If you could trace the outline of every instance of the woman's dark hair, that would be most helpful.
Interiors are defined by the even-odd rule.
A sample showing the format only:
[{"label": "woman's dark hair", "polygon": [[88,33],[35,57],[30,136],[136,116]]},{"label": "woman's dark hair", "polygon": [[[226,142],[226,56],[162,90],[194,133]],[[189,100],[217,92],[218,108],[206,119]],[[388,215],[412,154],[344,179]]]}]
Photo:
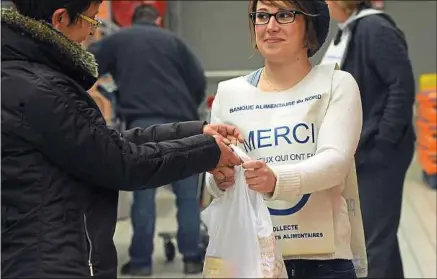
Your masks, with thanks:
[{"label": "woman's dark hair", "polygon": [[87,10],[91,5],[93,3],[100,3],[104,0],[12,0],[18,12],[25,16],[38,20],[47,21],[45,22],[51,23],[53,13],[58,9],[65,8],[68,14],[70,19],[70,23],[76,22],[80,14]]},{"label": "woman's dark hair", "polygon": [[[313,14],[316,12],[312,10],[312,5],[311,0],[285,0],[281,1],[269,0],[249,0],[249,12],[255,12],[257,5],[258,1],[277,6],[282,8],[282,5],[294,5],[300,10],[308,14]],[[306,46],[308,49],[309,53],[311,53],[320,48],[320,44],[318,41],[314,23],[312,18],[308,17],[305,17],[306,27]],[[250,28],[252,39],[252,44],[254,48],[257,48],[255,40],[255,32],[253,22],[249,19]]]}]

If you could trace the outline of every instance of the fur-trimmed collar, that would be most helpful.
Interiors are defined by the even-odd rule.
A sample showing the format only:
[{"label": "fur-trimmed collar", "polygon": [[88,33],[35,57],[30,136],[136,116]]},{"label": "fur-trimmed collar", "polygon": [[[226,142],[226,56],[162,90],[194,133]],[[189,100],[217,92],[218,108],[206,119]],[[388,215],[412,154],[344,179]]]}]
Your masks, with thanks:
[{"label": "fur-trimmed collar", "polygon": [[46,23],[32,19],[21,14],[13,8],[1,8],[1,21],[7,24],[18,28],[31,35],[33,39],[42,42],[47,43],[54,47],[66,57],[70,59],[73,64],[92,75],[94,77],[98,77],[98,68],[94,55],[83,49],[81,45],[72,41]]}]

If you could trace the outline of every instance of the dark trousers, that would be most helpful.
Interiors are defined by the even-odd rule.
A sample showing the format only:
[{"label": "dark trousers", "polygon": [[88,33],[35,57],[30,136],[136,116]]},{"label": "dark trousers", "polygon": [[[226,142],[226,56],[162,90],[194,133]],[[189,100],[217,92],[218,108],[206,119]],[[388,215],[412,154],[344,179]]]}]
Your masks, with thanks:
[{"label": "dark trousers", "polygon": [[[177,236],[178,249],[184,257],[184,261],[199,261],[200,257],[199,245],[200,237],[200,207],[198,197],[198,177],[197,175],[172,183],[173,192],[176,196],[177,214],[178,229]],[[155,203],[156,189],[148,189],[133,192],[133,202],[131,210],[131,218],[133,229],[133,235],[129,251],[132,265],[140,267],[148,266],[152,266],[152,256],[154,245],[154,240],[156,216],[156,205]],[[160,124],[172,122],[165,119],[139,119],[128,123],[128,128],[141,127],[146,127],[155,124]]]},{"label": "dark trousers", "polygon": [[351,279],[356,278],[355,268],[351,260],[336,259],[332,260],[286,260],[285,263],[288,275],[288,278],[310,279],[335,278],[344,278]]},{"label": "dark trousers", "polygon": [[369,160],[364,163],[357,162],[357,170],[359,190],[368,258],[368,278],[404,278],[403,267],[397,235],[399,226],[402,206],[403,188],[406,173],[411,162],[414,152],[414,145],[412,142],[398,149],[393,150],[378,160]]}]

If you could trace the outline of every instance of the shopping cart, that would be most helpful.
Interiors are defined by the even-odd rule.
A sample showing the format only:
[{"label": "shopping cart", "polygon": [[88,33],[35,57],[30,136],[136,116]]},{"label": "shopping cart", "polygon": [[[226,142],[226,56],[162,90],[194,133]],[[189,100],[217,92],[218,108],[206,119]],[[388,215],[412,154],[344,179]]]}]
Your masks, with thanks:
[{"label": "shopping cart", "polygon": [[[176,232],[162,232],[157,235],[162,238],[164,247],[164,251],[166,259],[169,262],[173,261],[176,255],[176,247],[174,243],[174,239],[178,236]],[[207,228],[205,224],[201,221],[200,226],[200,230],[199,249],[202,257],[202,261],[205,254],[209,239]],[[205,194],[207,194],[205,191],[205,174],[200,174],[199,177],[198,197],[199,197],[201,211],[208,205],[205,202]]]}]

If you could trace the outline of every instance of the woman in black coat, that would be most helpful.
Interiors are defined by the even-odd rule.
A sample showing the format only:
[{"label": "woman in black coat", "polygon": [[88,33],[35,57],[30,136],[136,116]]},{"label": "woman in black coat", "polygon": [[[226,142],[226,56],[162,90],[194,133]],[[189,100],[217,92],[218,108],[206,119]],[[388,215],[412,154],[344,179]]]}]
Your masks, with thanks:
[{"label": "woman in black coat", "polygon": [[328,1],[332,19],[340,22],[339,31],[325,54],[324,62],[338,62],[342,69],[352,74],[360,87],[363,110],[363,128],[356,155],[357,172],[368,258],[368,278],[403,278],[403,269],[397,236],[400,219],[404,179],[414,153],[415,135],[413,124],[413,107],[415,96],[415,84],[412,66],[409,59],[406,41],[402,32],[388,15],[371,7],[370,1],[348,1]]},{"label": "woman in black coat", "polygon": [[117,278],[117,256],[113,240],[117,216],[118,190],[136,190],[163,185],[202,172],[215,169],[218,165],[239,164],[239,159],[224,142],[226,136],[242,139],[240,135],[232,126],[206,125],[202,122],[189,122],[154,126],[147,129],[134,129],[121,134],[108,128],[97,106],[86,91],[96,82],[97,67],[93,56],[80,47],[80,43],[93,33],[99,22],[95,19],[101,0],[14,0],[17,9],[2,9],[1,20],[2,66],[1,95],[1,143],[2,149],[1,176],[2,216],[1,220],[2,238],[1,271],[4,278],[83,278],[92,276],[104,278]]}]

